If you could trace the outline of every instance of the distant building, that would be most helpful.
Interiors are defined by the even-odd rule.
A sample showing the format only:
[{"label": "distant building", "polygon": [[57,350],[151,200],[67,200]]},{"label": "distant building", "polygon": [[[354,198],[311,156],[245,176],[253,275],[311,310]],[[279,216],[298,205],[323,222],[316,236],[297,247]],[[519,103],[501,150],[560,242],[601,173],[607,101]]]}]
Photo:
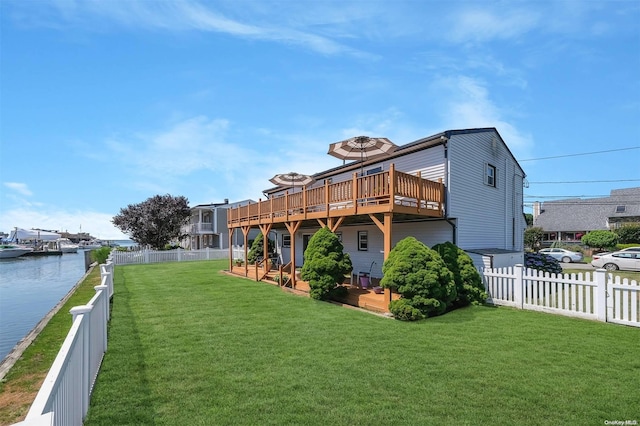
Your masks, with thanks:
[{"label": "distant building", "polygon": [[[233,203],[229,203],[228,199],[225,199],[223,203],[202,204],[191,207],[191,217],[188,224],[182,228],[183,234],[187,235],[180,244],[183,248],[192,249],[214,248],[223,249],[228,248],[229,234],[230,230],[227,226],[227,215],[228,209],[238,207],[243,204],[247,204],[255,201],[251,200],[245,200]],[[232,245],[242,245],[244,241],[242,233],[238,232],[232,239]],[[252,237],[254,239],[258,232],[253,232]]]},{"label": "distant building", "polygon": [[548,245],[554,242],[580,243],[583,235],[590,231],[599,230],[614,230],[628,223],[640,223],[640,187],[619,189],[612,190],[609,197],[585,199],[575,198],[551,201],[542,203],[536,202],[533,210],[534,226],[544,229],[543,245]]}]

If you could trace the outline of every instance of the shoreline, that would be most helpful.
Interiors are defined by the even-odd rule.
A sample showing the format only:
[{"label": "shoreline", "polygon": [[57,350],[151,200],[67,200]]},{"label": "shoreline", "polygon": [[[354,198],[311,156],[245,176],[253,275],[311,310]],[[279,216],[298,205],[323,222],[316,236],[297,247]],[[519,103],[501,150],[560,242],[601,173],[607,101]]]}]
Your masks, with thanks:
[{"label": "shoreline", "polygon": [[24,352],[38,336],[40,333],[46,326],[54,315],[58,313],[58,312],[75,292],[97,265],[95,262],[90,265],[88,270],[84,274],[59,302],[43,317],[29,333],[19,341],[0,363],[0,382],[9,373],[11,369],[20,358]]}]

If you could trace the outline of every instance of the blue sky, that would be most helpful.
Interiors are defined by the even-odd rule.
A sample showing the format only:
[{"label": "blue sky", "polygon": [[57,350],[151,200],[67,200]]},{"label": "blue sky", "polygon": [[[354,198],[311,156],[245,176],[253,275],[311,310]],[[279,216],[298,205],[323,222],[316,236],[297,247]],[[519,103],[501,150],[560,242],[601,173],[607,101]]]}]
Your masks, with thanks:
[{"label": "blue sky", "polygon": [[[0,7],[0,143],[0,231],[9,232],[14,226],[89,232],[104,239],[124,238],[109,221],[122,208],[157,194],[184,195],[192,205],[260,197],[274,174],[288,172],[315,173],[342,163],[326,153],[330,143],[361,134],[388,138],[400,145],[449,129],[496,127],[527,173],[526,203],[575,196],[602,196],[614,189],[640,186],[640,1],[472,1],[264,1],[2,0]],[[561,158],[525,161],[556,156]]]}]

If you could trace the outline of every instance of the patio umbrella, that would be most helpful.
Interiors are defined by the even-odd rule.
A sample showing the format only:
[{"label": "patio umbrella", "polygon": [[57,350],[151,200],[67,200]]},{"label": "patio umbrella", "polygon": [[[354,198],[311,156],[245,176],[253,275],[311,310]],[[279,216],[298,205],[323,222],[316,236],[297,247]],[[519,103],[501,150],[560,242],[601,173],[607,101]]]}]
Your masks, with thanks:
[{"label": "patio umbrella", "polygon": [[358,136],[330,144],[328,154],[344,160],[360,160],[362,164],[365,159],[380,155],[386,155],[395,150],[396,145],[387,138],[373,138],[365,136]]},{"label": "patio umbrella", "polygon": [[316,181],[312,176],[301,174],[294,172],[290,172],[288,173],[278,174],[271,178],[270,182],[278,186],[290,186],[295,188],[296,185],[301,186],[306,186]]}]

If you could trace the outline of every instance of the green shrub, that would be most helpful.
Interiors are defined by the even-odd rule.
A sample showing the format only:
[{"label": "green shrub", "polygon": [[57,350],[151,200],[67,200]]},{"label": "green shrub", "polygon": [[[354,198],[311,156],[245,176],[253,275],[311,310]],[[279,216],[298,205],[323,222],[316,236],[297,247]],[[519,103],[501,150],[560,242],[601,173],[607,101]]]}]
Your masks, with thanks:
[{"label": "green shrub", "polygon": [[466,253],[451,242],[446,242],[437,245],[432,248],[439,254],[449,269],[453,274],[456,286],[457,296],[453,304],[454,308],[465,306],[472,304],[476,305],[482,304],[486,301],[487,297],[481,277],[472,260]]},{"label": "green shrub", "polygon": [[306,249],[304,254],[305,258],[305,262],[301,270],[301,278],[305,281],[309,282],[310,290],[310,296],[315,299],[324,300],[330,298],[332,290],[334,290],[338,284],[342,284],[345,275],[351,272],[353,268],[349,255],[344,252],[344,248],[338,237],[325,226],[312,236]]},{"label": "green shrub", "polygon": [[97,262],[98,264],[102,264],[106,263],[106,261],[111,251],[111,247],[105,246],[98,249],[91,250],[90,255],[90,257],[93,262]]},{"label": "green shrub", "polygon": [[562,268],[558,260],[552,257],[542,253],[525,253],[524,260],[525,258],[525,267],[530,269],[534,269],[545,272],[556,274],[562,273]]},{"label": "green shrub", "polygon": [[415,321],[420,320],[425,318],[425,315],[417,308],[413,307],[408,299],[400,299],[391,301],[389,305],[389,309],[396,319],[407,321]]},{"label": "green shrub", "polygon": [[439,315],[445,312],[457,297],[456,286],[453,275],[437,252],[431,249],[413,237],[406,237],[393,248],[383,266],[382,270],[384,275],[380,283],[383,288],[388,288],[399,293],[407,301],[400,303],[392,303],[389,307],[403,312],[398,319],[407,318],[418,318],[413,314],[408,314],[409,309],[405,305],[407,304],[414,308],[419,310],[424,317]]},{"label": "green shrub", "polygon": [[529,227],[524,232],[524,242],[525,246],[533,250],[535,250],[540,247],[542,240],[543,240],[544,232],[543,228],[539,227]]},{"label": "green shrub", "polygon": [[592,248],[605,249],[615,247],[618,241],[618,235],[611,231],[599,230],[589,232],[581,238],[582,243]]},{"label": "green shrub", "polygon": [[640,224],[631,223],[622,226],[614,231],[619,237],[619,243],[624,244],[629,244],[636,245],[640,244]]},{"label": "green shrub", "polygon": [[[247,255],[247,262],[250,264],[254,264],[260,258],[264,256],[264,241],[263,234],[259,233],[253,241],[249,252]],[[268,239],[268,253],[275,253],[275,243],[272,239]]]}]

